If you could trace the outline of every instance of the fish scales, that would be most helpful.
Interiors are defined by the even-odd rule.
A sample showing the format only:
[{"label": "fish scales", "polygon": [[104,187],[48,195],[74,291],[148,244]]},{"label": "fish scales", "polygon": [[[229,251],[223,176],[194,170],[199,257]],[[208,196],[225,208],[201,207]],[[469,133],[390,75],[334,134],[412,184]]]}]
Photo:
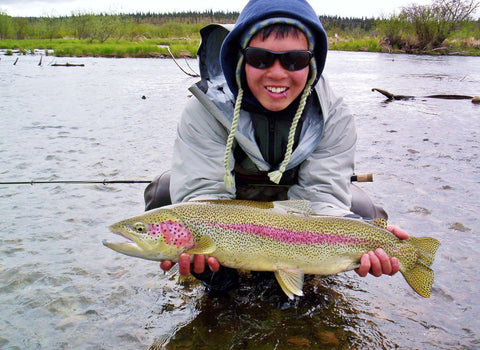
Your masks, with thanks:
[{"label": "fish scales", "polygon": [[387,224],[381,221],[371,222],[355,219],[312,215],[304,201],[268,202],[257,202],[226,200],[191,202],[164,207],[148,212],[143,215],[122,221],[109,227],[113,232],[121,234],[134,242],[126,245],[104,242],[106,246],[125,254],[152,260],[177,260],[181,252],[212,255],[224,266],[260,271],[274,271],[280,285],[288,296],[302,295],[303,274],[330,275],[358,267],[361,256],[368,251],[383,248],[388,255],[398,257],[400,270],[414,290],[422,296],[428,297],[433,283],[433,271],[428,267],[433,263],[434,255],[440,243],[432,238],[413,238],[401,241],[385,229]]},{"label": "fish scales", "polygon": [[[308,216],[297,216],[281,212],[272,212],[267,215],[264,210],[254,207],[230,207],[212,210],[212,203],[195,208],[195,216],[189,215],[192,207],[182,206],[172,208],[194,233],[201,235],[208,233],[216,243],[218,251],[216,255],[225,266],[258,270],[259,266],[253,266],[249,265],[251,258],[256,260],[253,264],[258,264],[258,259],[262,260],[267,259],[269,263],[266,269],[271,271],[272,259],[285,266],[287,262],[278,260],[288,258],[288,268],[301,268],[305,273],[320,274],[326,275],[338,272],[338,262],[333,263],[334,267],[328,261],[334,256],[342,257],[344,269],[358,261],[365,251],[387,246],[386,252],[393,256],[403,255],[412,262],[417,259],[412,249],[399,249],[396,245],[404,245],[391,234],[386,235],[384,230],[372,225],[366,225],[360,221],[346,218],[324,217],[320,221],[318,217]],[[246,260],[242,266],[229,266],[228,258],[223,258],[222,254],[224,250],[229,251],[242,251]]]}]

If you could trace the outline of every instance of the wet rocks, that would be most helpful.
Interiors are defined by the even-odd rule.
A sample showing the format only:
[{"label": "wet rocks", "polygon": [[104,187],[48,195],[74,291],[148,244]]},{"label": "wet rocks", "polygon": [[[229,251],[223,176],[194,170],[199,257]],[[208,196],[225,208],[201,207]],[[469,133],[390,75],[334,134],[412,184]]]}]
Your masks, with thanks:
[{"label": "wet rocks", "polygon": [[456,222],[451,224],[450,224],[449,228],[453,230],[463,232],[467,232],[471,231],[471,229],[467,227],[463,224],[460,222]]}]

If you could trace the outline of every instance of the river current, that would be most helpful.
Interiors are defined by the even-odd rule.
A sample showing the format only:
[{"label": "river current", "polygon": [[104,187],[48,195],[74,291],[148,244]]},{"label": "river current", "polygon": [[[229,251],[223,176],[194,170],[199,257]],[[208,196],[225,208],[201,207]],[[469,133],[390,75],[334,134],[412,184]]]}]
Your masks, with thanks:
[{"label": "river current", "polygon": [[[480,107],[467,100],[445,100],[420,97],[435,94],[480,95],[480,57],[419,56],[364,53],[330,52],[325,72],[337,94],[343,96],[355,116],[359,135],[356,165],[358,173],[374,172],[374,182],[359,185],[388,211],[390,224],[398,224],[414,236],[433,236],[442,242],[433,265],[435,280],[430,300],[415,295],[401,275],[361,278],[352,272],[324,278],[310,278],[305,287],[306,297],[290,302],[272,285],[248,282],[228,298],[208,298],[200,284],[190,281],[177,283],[176,276],[164,275],[155,262],[124,256],[102,246],[102,239],[116,239],[106,228],[114,222],[143,212],[143,184],[98,184],[0,185],[0,349],[298,349],[302,348],[323,349],[475,349],[480,347],[479,251],[480,247]],[[62,58],[45,57],[39,67],[39,56],[19,56],[0,56],[0,181],[63,180],[150,180],[170,167],[176,124],[189,95],[187,88],[196,81],[179,70],[172,60],[152,59]],[[389,101],[371,88],[380,88],[396,94],[417,96],[407,101]],[[83,63],[85,67],[53,67],[47,63]],[[196,70],[195,59],[188,62]]]}]

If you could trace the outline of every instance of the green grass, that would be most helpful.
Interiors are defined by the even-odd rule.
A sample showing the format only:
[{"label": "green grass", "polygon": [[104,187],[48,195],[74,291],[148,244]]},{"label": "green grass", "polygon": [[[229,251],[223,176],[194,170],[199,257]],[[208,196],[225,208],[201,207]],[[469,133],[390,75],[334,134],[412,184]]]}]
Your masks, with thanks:
[{"label": "green grass", "polygon": [[[131,57],[135,58],[171,56],[165,46],[169,46],[171,51],[176,58],[186,56],[195,58],[200,42],[200,38],[157,38],[151,39],[143,38],[139,40],[116,40],[110,39],[103,43],[96,41],[69,39],[54,39],[0,40],[0,49],[7,49],[6,55],[12,54],[11,50],[16,49],[22,54],[29,54],[33,49],[54,50],[53,56],[61,57]],[[337,38],[330,36],[329,45],[329,50],[377,52],[402,52],[394,47],[389,49],[382,46],[379,37],[370,36],[352,37],[343,35]],[[447,39],[445,43],[446,49],[419,53],[436,54],[450,54],[476,56],[480,56],[480,41],[476,38],[472,37],[467,39],[459,38]]]},{"label": "green grass", "polygon": [[200,43],[199,39],[185,39],[181,40],[167,39],[146,39],[139,42],[135,41],[119,40],[108,40],[104,43],[92,42],[86,40],[64,39],[55,39],[51,40],[45,39],[40,39],[36,40],[0,40],[0,48],[5,49],[17,49],[21,52],[26,53],[33,51],[33,48],[40,49],[49,49],[54,50],[54,55],[60,57],[156,57],[165,55],[169,56],[168,49],[158,45],[169,45],[174,56],[178,57],[185,55],[196,57],[196,52]]},{"label": "green grass", "polygon": [[352,51],[380,52],[382,51],[378,38],[366,36],[365,37],[355,38],[345,37],[341,37],[336,39],[331,39],[329,42],[329,50]]}]

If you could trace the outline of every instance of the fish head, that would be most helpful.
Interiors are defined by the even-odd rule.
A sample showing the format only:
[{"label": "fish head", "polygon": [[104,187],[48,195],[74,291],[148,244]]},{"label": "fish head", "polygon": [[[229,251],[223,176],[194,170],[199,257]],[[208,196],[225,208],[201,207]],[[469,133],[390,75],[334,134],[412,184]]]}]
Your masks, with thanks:
[{"label": "fish head", "polygon": [[167,260],[177,261],[179,254],[183,251],[191,248],[195,245],[193,236],[189,229],[182,223],[177,216],[168,209],[159,208],[148,212],[142,215],[123,220],[112,225],[108,228],[113,232],[127,238],[128,241],[123,243],[114,243],[104,240],[102,243],[106,246],[120,253],[127,255],[156,261]]}]

